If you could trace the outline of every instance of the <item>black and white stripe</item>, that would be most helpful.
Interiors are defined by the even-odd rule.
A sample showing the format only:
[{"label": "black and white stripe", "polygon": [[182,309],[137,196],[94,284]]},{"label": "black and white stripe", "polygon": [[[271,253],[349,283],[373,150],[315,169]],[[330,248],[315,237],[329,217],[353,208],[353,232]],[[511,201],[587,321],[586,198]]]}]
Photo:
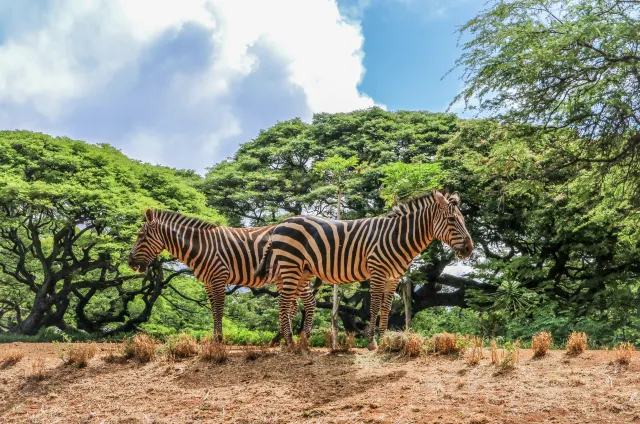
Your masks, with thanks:
[{"label": "black and white stripe", "polygon": [[287,313],[293,300],[304,291],[304,282],[315,276],[324,281],[335,284],[342,284],[371,279],[371,318],[369,331],[370,349],[376,349],[374,334],[376,319],[380,311],[380,334],[386,330],[393,296],[399,280],[408,269],[412,260],[427,248],[434,237],[451,246],[458,256],[468,257],[473,249],[473,244],[458,207],[460,199],[457,194],[444,194],[437,191],[428,194],[397,205],[388,216],[354,220],[333,220],[316,217],[300,216],[289,218],[280,223],[272,233],[270,243],[258,268],[257,275],[265,275],[267,271],[277,270],[283,282],[279,297],[280,319],[280,328],[287,342],[291,342],[291,329],[287,319]]},{"label": "black and white stripe", "polygon": [[[251,228],[235,228],[215,225],[199,219],[186,216],[176,212],[162,211],[147,209],[144,223],[138,234],[137,239],[130,253],[129,264],[136,271],[145,272],[152,261],[165,249],[194,271],[194,275],[203,283],[211,304],[214,323],[214,334],[222,339],[222,320],[226,285],[230,284],[238,286],[259,287],[275,282],[281,290],[281,282],[277,280],[275,272],[266,273],[260,277],[255,275],[255,271],[264,253],[265,247],[275,226]],[[309,280],[299,283],[304,286],[299,292],[305,311],[304,331],[309,336],[315,307],[315,298],[309,284]],[[290,324],[290,314],[295,314],[298,307],[295,300],[289,304],[289,310],[286,317]]]}]

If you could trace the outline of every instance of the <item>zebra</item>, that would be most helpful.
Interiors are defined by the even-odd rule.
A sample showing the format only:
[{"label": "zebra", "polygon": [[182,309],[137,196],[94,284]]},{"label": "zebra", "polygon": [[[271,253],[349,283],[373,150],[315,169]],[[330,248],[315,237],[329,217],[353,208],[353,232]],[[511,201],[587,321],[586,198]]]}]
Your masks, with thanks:
[{"label": "zebra", "polygon": [[457,257],[468,258],[473,250],[473,242],[466,228],[464,218],[459,210],[460,197],[458,193],[451,194],[434,190],[428,193],[402,202],[394,207],[387,216],[352,220],[334,220],[309,216],[295,216],[282,221],[273,232],[261,262],[256,272],[258,276],[264,275],[272,267],[276,267],[282,280],[282,287],[279,294],[280,328],[287,343],[292,343],[291,328],[285,321],[292,300],[302,292],[303,282],[314,276],[328,283],[342,284],[370,279],[370,323],[368,331],[369,350],[376,350],[377,344],[374,336],[377,316],[380,311],[380,336],[386,331],[391,304],[399,280],[408,269],[413,258],[425,250],[434,237],[451,246]]},{"label": "zebra", "polygon": [[[230,284],[238,286],[259,287],[275,282],[280,288],[276,273],[264,273],[259,277],[255,275],[254,271],[264,253],[264,249],[275,225],[252,228],[237,228],[215,225],[197,218],[188,217],[177,212],[147,209],[145,213],[143,225],[138,232],[136,241],[129,254],[128,264],[136,272],[146,272],[152,261],[165,249],[183,263],[193,270],[194,275],[203,282],[205,290],[211,304],[214,323],[214,335],[220,342],[222,338],[222,320],[226,285]],[[316,302],[314,294],[309,284],[301,283],[304,287],[299,291],[304,307],[304,333],[309,336]],[[290,319],[296,314],[298,306],[295,300],[291,303],[287,317],[290,329]],[[281,339],[281,329],[271,343],[273,344]]]}]

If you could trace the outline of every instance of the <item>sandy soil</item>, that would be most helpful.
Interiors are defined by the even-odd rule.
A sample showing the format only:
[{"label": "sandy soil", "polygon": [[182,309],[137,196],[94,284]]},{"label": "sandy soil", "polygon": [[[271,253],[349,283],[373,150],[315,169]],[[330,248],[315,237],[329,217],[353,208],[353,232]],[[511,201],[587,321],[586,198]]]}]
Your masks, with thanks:
[{"label": "sandy soil", "polygon": [[[542,359],[532,359],[531,351],[522,350],[517,369],[499,374],[486,358],[478,366],[470,367],[459,357],[427,357],[416,359],[386,359],[363,350],[350,354],[332,355],[321,349],[316,349],[304,357],[274,349],[272,355],[248,361],[240,350],[234,350],[225,364],[204,363],[195,358],[172,363],[163,358],[147,364],[132,362],[113,364],[101,360],[108,348],[101,344],[101,351],[84,370],[62,365],[52,344],[0,344],[0,356],[8,349],[21,349],[26,355],[17,365],[0,370],[0,423],[432,423],[468,423],[640,423],[640,352],[635,352],[630,366],[613,365],[613,352],[589,351],[576,358],[568,358],[562,351],[554,351]],[[45,361],[45,377],[41,381],[32,377],[32,363],[40,358]]]}]

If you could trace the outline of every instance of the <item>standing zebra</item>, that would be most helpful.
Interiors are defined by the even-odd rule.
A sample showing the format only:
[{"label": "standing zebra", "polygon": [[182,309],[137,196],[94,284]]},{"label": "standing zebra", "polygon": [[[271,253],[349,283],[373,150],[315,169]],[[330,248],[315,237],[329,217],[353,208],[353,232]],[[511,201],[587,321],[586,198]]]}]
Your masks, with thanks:
[{"label": "standing zebra", "polygon": [[335,284],[350,283],[370,279],[371,317],[368,335],[370,351],[376,349],[377,345],[374,335],[377,316],[380,311],[380,335],[386,330],[393,297],[400,278],[408,269],[412,259],[425,250],[434,237],[451,246],[458,257],[469,257],[473,249],[473,243],[464,223],[464,219],[458,208],[460,199],[458,194],[443,194],[435,190],[430,193],[396,205],[387,216],[353,220],[333,220],[316,217],[297,216],[285,220],[276,227],[271,236],[271,241],[257,270],[257,275],[265,275],[269,266],[277,268],[283,282],[279,298],[280,328],[287,343],[292,343],[291,328],[286,317],[292,301],[303,291],[305,282],[314,275],[321,280]]},{"label": "standing zebra", "polygon": [[[226,284],[239,286],[260,287],[275,281],[280,289],[281,284],[274,272],[258,277],[254,272],[259,261],[264,255],[264,249],[275,225],[255,228],[237,228],[218,226],[196,218],[188,217],[176,212],[162,211],[147,209],[145,215],[145,221],[138,233],[136,241],[130,253],[128,263],[131,268],[139,272],[145,272],[152,261],[165,249],[183,263],[193,270],[195,276],[202,281],[211,304],[214,323],[214,333],[220,341],[222,337],[222,321]],[[304,305],[304,331],[309,336],[316,302],[314,295],[309,284],[310,278],[305,282],[301,282],[302,287],[299,293]],[[290,327],[290,320],[297,310],[297,304],[294,298],[286,317]],[[273,342],[281,338],[281,329]]]}]

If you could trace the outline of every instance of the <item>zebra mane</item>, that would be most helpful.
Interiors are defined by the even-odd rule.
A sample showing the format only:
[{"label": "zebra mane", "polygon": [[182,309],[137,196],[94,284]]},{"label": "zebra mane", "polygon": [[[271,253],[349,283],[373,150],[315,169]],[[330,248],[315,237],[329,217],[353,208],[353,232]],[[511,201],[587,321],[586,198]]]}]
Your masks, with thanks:
[{"label": "zebra mane", "polygon": [[[421,194],[405,199],[394,205],[392,209],[386,216],[389,218],[397,217],[405,215],[411,211],[410,205],[421,200],[426,199],[428,204],[433,203],[434,192],[429,192]],[[446,194],[442,193],[448,198],[448,193]]]},{"label": "zebra mane", "polygon": [[211,229],[219,227],[218,225],[207,221],[201,218],[192,217],[179,212],[166,210],[160,210],[154,209],[154,218],[162,218],[165,220],[172,221],[181,218],[185,218],[189,219],[182,224],[186,224],[200,228],[207,229]]}]

